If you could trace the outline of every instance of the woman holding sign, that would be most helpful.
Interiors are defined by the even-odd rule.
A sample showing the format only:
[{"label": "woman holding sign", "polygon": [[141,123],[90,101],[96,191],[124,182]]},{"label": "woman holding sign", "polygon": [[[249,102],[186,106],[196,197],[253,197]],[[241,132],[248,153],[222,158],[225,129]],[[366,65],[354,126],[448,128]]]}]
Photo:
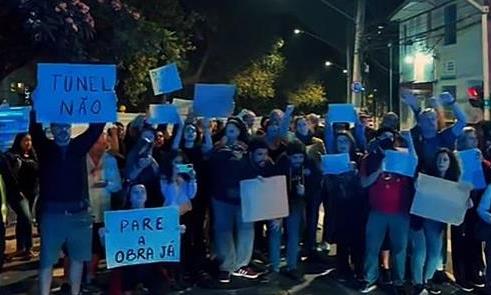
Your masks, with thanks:
[{"label": "woman holding sign", "polygon": [[335,152],[339,154],[349,154],[351,162],[351,167],[350,171],[338,174],[329,174],[324,177],[325,195],[328,200],[329,215],[327,213],[327,233],[324,229],[324,239],[336,243],[337,247],[337,255],[336,255],[338,278],[342,281],[346,281],[353,277],[353,271],[350,265],[350,257],[354,267],[354,275],[359,279],[363,278],[363,268],[364,226],[366,222],[367,209],[366,199],[360,184],[360,179],[357,167],[362,155],[355,152],[355,141],[351,134],[347,131],[339,131],[335,137]]},{"label": "woman holding sign", "polygon": [[[416,295],[424,291],[425,287],[432,294],[440,294],[441,290],[432,282],[440,257],[442,248],[444,230],[446,226],[444,223],[429,219],[415,216],[411,216],[410,245],[412,249],[411,260],[411,273],[412,281]],[[430,175],[455,182],[459,180],[460,172],[459,164],[453,152],[445,148],[441,148],[437,153],[431,170]]]}]

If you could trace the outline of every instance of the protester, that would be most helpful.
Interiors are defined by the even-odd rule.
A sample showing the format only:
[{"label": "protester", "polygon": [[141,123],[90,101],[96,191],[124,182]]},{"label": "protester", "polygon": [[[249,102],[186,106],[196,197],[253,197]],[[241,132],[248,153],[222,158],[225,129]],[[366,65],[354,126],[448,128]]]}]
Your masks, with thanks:
[{"label": "protester", "polygon": [[86,155],[102,133],[105,124],[90,124],[87,131],[71,140],[71,125],[51,123],[51,132],[53,136],[53,140],[47,138],[41,124],[36,122],[36,117],[33,110],[30,120],[30,133],[39,158],[39,188],[41,245],[39,278],[40,294],[46,295],[50,293],[53,265],[58,261],[60,248],[65,244],[70,258],[70,281],[72,294],[79,294],[83,267],[83,262],[91,261],[92,225],[92,216],[88,213],[89,203],[87,178]]},{"label": "protester", "polygon": [[219,262],[219,271],[218,280],[222,283],[230,283],[230,274],[252,279],[257,278],[258,274],[248,267],[252,255],[254,239],[254,227],[252,223],[243,222],[241,212],[239,190],[237,186],[237,181],[233,179],[232,175],[238,175],[239,172],[237,163],[246,155],[248,138],[247,131],[241,120],[234,118],[230,118],[227,122],[225,129],[225,133],[221,140],[215,145],[215,149],[211,155],[210,161],[211,173],[213,173],[213,177],[211,181],[212,193],[213,229],[213,238],[215,251]]},{"label": "protester", "polygon": [[13,145],[8,154],[6,159],[6,163],[9,167],[12,174],[12,180],[8,185],[17,187],[12,187],[11,193],[16,194],[9,198],[11,207],[17,215],[16,231],[17,251],[14,256],[20,256],[22,260],[30,260],[34,255],[31,250],[33,244],[32,235],[32,228],[35,210],[34,206],[38,193],[38,163],[37,156],[32,146],[32,140],[30,135],[26,133],[19,133],[15,139]]},{"label": "protester", "polygon": [[[467,123],[467,117],[453,96],[447,92],[440,94],[437,98],[431,99],[431,108],[421,109],[418,98],[406,89],[401,90],[401,100],[411,108],[415,115],[417,123],[411,130],[412,135],[419,162],[418,169],[420,172],[427,173],[433,165],[433,161],[437,152],[441,148],[446,148],[453,150],[457,138],[462,132]],[[452,282],[445,271],[446,255],[446,251],[442,251],[441,257],[435,275],[435,283]],[[450,107],[456,119],[454,124],[444,129],[440,129],[440,121],[444,119],[441,110],[443,106]],[[447,249],[447,241],[446,230],[444,230],[443,243],[442,249]]]},{"label": "protester", "polygon": [[[366,282],[360,293],[369,293],[377,288],[377,281],[379,274],[378,256],[386,233],[388,233],[390,240],[394,284],[397,291],[402,291],[405,275],[406,250],[409,230],[409,207],[412,201],[413,193],[412,178],[398,174],[382,172],[382,163],[386,150],[393,150],[397,134],[393,130],[379,129],[377,133],[377,147],[366,156],[361,165],[361,185],[368,189],[370,211],[366,228],[366,242],[364,274]],[[404,133],[404,140],[412,157],[417,158],[409,133]]]},{"label": "protester", "polygon": [[307,158],[305,145],[299,139],[288,143],[285,156],[277,162],[277,173],[287,176],[287,184],[289,203],[289,213],[288,217],[271,221],[269,228],[270,256],[273,271],[279,273],[282,224],[288,233],[287,238],[287,264],[286,275],[297,281],[303,281],[303,276],[298,268],[300,232],[306,201],[309,195],[318,194],[320,189],[321,173],[318,166],[310,159]]},{"label": "protester", "polygon": [[[463,224],[457,226],[451,225],[451,235],[452,257],[453,272],[457,286],[464,292],[472,292],[475,287],[480,288],[485,288],[484,267],[482,243],[476,236],[475,228],[477,227],[478,217],[476,207],[480,203],[481,197],[484,192],[484,189],[474,189],[471,193],[471,202],[465,216]],[[465,127],[462,134],[458,137],[456,147],[457,151],[461,151],[478,148],[478,141],[476,131],[473,127]],[[489,183],[489,179],[491,175],[491,164],[484,160],[480,160],[482,166],[486,177],[486,183]]]},{"label": "protester", "polygon": [[[325,190],[324,194],[328,204],[329,212],[325,215],[327,220],[324,223],[324,240],[336,243],[336,269],[339,281],[346,281],[354,277],[359,280],[363,280],[363,267],[364,229],[368,208],[364,192],[361,187],[358,168],[362,155],[356,152],[355,147],[355,141],[351,134],[347,131],[342,131],[337,133],[335,138],[336,146],[335,153],[345,153],[349,154],[351,162],[351,167],[350,171],[336,175],[325,175],[324,180]],[[350,260],[353,265],[354,269],[350,267]]]},{"label": "protester", "polygon": [[3,180],[2,174],[0,172],[0,273],[1,273],[4,261],[5,251],[6,246],[5,243],[5,237],[6,231],[5,229],[7,217],[6,215],[7,203],[6,191],[5,184]]},{"label": "protester", "polygon": [[[411,255],[411,270],[412,282],[414,286],[414,294],[421,294],[426,290],[432,294],[441,294],[440,288],[433,283],[432,279],[437,268],[442,248],[443,236],[443,232],[446,227],[444,223],[429,219],[420,217],[412,216],[410,235]],[[460,173],[459,164],[453,152],[445,148],[441,148],[437,153],[429,174],[433,176],[456,182],[459,181]]]},{"label": "protester", "polygon": [[107,133],[102,133],[98,140],[92,147],[86,157],[91,214],[94,218],[94,223],[92,229],[92,253],[93,255],[91,263],[87,265],[87,269],[86,284],[93,287],[93,281],[95,277],[100,258],[104,257],[104,250],[100,242],[99,235],[99,229],[104,227],[104,212],[111,210],[111,199],[113,194],[120,191],[122,188],[121,178],[115,157],[107,152],[108,148]]},{"label": "protester", "polygon": [[477,230],[477,233],[485,243],[485,250],[484,250],[486,262],[486,280],[487,284],[486,289],[483,290],[483,293],[487,295],[491,294],[491,287],[489,283],[491,280],[491,267],[489,267],[491,260],[491,197],[491,186],[488,185],[486,190],[477,209],[477,212],[481,220],[481,222]]},{"label": "protester", "polygon": [[208,246],[205,241],[208,237],[205,228],[207,212],[210,205],[210,191],[209,187],[211,175],[208,174],[209,169],[208,160],[213,147],[209,120],[206,119],[202,121],[203,127],[203,136],[197,125],[192,122],[186,122],[180,146],[183,156],[188,159],[196,173],[197,186],[198,186],[196,195],[191,201],[192,211],[181,217],[181,221],[186,227],[186,233],[183,237],[185,246],[189,248],[188,252],[192,254],[192,259],[186,259],[189,263],[185,267],[187,272],[190,272],[193,278],[202,281],[207,280],[207,275],[204,269],[205,265]]}]

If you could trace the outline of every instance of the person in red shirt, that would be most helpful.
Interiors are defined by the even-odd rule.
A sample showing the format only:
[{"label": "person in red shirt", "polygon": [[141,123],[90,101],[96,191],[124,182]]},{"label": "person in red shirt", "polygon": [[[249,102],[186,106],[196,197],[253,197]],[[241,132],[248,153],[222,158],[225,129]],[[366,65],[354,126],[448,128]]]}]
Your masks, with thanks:
[{"label": "person in red shirt", "polygon": [[[409,228],[409,209],[414,193],[413,178],[393,173],[382,172],[382,163],[386,150],[395,150],[396,138],[399,134],[393,130],[385,128],[378,130],[374,147],[361,163],[361,184],[368,192],[370,211],[366,228],[366,243],[364,272],[365,278],[365,284],[359,292],[368,293],[378,288],[376,284],[379,274],[379,255],[385,235],[387,232],[391,242],[390,246],[393,265],[393,278],[396,289],[401,289],[403,286],[405,271],[406,252]],[[410,153],[416,158],[416,155],[409,132],[401,132],[400,137],[406,144]]]}]

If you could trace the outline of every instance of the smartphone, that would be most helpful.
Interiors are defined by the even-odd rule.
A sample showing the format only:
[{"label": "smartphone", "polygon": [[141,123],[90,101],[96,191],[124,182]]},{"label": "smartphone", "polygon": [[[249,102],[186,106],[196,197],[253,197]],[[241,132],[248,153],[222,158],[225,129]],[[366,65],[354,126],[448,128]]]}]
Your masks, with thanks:
[{"label": "smartphone", "polygon": [[192,171],[194,170],[193,164],[177,164],[178,173],[181,174],[188,174]]}]

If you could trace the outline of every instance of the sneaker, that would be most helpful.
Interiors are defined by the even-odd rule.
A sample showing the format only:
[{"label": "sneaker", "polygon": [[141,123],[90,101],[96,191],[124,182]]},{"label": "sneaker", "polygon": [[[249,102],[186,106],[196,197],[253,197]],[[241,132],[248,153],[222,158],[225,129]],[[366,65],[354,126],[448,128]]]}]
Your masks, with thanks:
[{"label": "sneaker", "polygon": [[382,268],[381,272],[381,276],[382,284],[384,285],[388,285],[392,284],[391,275],[391,270],[389,269]]},{"label": "sneaker", "polygon": [[424,285],[421,284],[420,286],[419,284],[414,286],[413,287],[413,293],[411,294],[416,295],[427,295],[428,293],[428,292]]},{"label": "sneaker", "polygon": [[470,293],[474,291],[474,287],[469,283],[465,282],[457,282],[456,284],[457,288],[458,288],[462,291],[468,293]]},{"label": "sneaker", "polygon": [[230,273],[226,271],[220,271],[218,275],[218,281],[221,283],[230,283],[231,280]]},{"label": "sneaker", "polygon": [[430,294],[438,295],[443,293],[440,287],[431,281],[428,281],[426,287],[426,288]]},{"label": "sneaker", "polygon": [[440,285],[445,283],[449,283],[453,282],[452,280],[444,270],[440,270],[436,271],[433,277],[433,282]]},{"label": "sneaker", "polygon": [[305,279],[302,273],[297,269],[291,269],[293,270],[289,270],[284,273],[285,276],[293,280],[293,281],[300,282],[304,282],[305,280]]},{"label": "sneaker", "polygon": [[485,284],[486,282],[485,277],[481,275],[480,274],[477,278],[472,281],[472,285],[476,287],[477,288],[483,288],[487,285]]},{"label": "sneaker", "polygon": [[254,271],[249,267],[242,267],[232,273],[232,275],[238,277],[242,277],[250,279],[257,279],[259,276],[259,274]]},{"label": "sneaker", "polygon": [[365,294],[371,293],[373,291],[377,289],[377,287],[376,283],[368,284],[370,283],[365,283],[365,284],[359,291],[360,293]]}]

